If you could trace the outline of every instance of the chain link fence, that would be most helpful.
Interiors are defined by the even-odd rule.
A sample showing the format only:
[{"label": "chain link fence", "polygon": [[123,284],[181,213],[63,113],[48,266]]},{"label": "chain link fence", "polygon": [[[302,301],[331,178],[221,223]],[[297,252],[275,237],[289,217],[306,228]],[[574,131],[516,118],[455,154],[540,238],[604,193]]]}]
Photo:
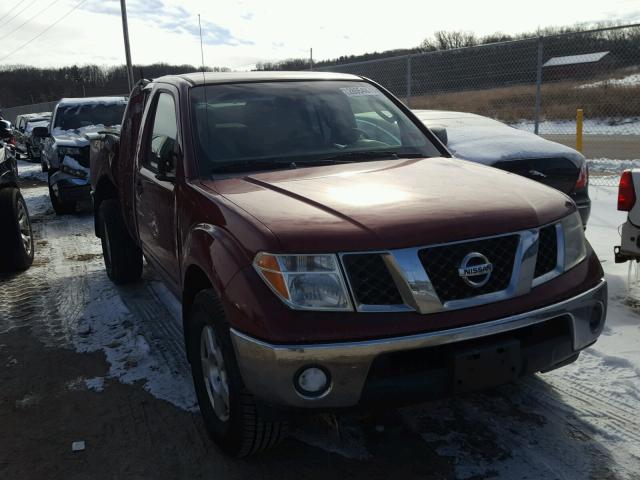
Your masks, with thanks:
[{"label": "chain link fence", "polygon": [[582,151],[592,164],[592,185],[617,185],[620,170],[632,166],[640,166],[640,24],[482,45],[449,50],[435,51],[383,59],[321,67],[315,69],[363,75],[375,80],[403,99],[413,109],[451,110],[476,113],[500,120],[520,129],[536,133],[548,139],[576,148],[576,116],[579,108],[584,114]]}]

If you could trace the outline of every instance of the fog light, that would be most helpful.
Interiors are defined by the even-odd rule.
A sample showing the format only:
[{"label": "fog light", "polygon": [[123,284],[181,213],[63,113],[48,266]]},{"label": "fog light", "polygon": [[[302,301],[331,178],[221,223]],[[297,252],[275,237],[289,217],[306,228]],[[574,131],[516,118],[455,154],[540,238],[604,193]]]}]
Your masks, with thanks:
[{"label": "fog light", "polygon": [[603,317],[603,310],[601,305],[597,304],[593,309],[591,314],[590,323],[589,321],[590,328],[592,333],[597,333],[601,329]]},{"label": "fog light", "polygon": [[305,396],[317,397],[326,392],[329,386],[329,378],[327,373],[322,369],[318,367],[306,367],[299,372],[294,382],[295,385],[298,392]]}]

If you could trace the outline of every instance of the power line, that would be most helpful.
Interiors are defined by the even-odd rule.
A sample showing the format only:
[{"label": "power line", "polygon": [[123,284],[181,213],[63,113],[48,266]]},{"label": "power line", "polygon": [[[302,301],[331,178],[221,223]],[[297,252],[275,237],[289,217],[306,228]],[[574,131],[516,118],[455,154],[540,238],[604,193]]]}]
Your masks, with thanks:
[{"label": "power line", "polygon": [[61,17],[38,34],[8,54],[0,58],[0,62],[4,61],[7,58],[16,53],[20,50],[28,45],[43,35],[54,27],[81,6],[89,0],[82,0],[73,7],[66,13]]},{"label": "power line", "polygon": [[3,15],[3,16],[7,16],[9,15],[17,8],[27,0],[20,0],[7,12],[4,14]]},{"label": "power line", "polygon": [[34,19],[51,7],[55,4],[59,2],[61,0],[54,0],[54,1],[34,15],[21,24],[16,27],[12,30],[6,34],[0,37],[0,40],[2,40],[15,32]]},{"label": "power line", "polygon": [[38,0],[33,0],[28,4],[21,10],[15,14],[9,19],[5,20],[3,23],[5,26],[16,18],[23,12],[26,10]]}]

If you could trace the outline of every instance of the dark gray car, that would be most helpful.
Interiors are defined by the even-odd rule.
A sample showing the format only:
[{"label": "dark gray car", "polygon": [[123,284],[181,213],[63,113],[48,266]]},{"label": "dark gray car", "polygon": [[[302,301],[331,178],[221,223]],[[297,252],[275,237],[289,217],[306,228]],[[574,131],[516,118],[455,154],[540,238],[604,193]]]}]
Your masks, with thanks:
[{"label": "dark gray car", "polygon": [[413,110],[414,114],[428,127],[437,133],[455,157],[481,163],[524,176],[557,189],[570,196],[575,202],[579,210],[583,223],[586,227],[590,212],[591,203],[588,192],[588,168],[584,156],[576,150],[540,137],[531,133],[516,129],[493,119],[470,113],[429,110]]}]

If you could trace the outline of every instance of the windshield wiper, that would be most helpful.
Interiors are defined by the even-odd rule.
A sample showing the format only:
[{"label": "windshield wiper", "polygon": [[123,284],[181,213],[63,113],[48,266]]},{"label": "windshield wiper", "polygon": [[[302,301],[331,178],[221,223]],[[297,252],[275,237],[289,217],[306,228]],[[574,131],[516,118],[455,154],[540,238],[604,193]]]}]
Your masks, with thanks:
[{"label": "windshield wiper", "polygon": [[222,162],[218,164],[212,169],[212,173],[231,173],[262,170],[269,170],[281,168],[287,168],[294,169],[302,166],[323,165],[331,165],[339,163],[352,163],[352,161],[339,159],[325,158],[307,160],[285,159],[278,157],[276,158],[269,158],[253,160]]},{"label": "windshield wiper", "polygon": [[340,152],[326,157],[322,157],[321,160],[333,160],[331,161],[345,160],[354,162],[392,158],[390,159],[409,158],[424,158],[426,155],[415,153],[405,153],[389,150],[380,150],[376,151],[350,151]]},{"label": "windshield wiper", "polygon": [[280,157],[274,157],[252,160],[248,160],[221,162],[215,165],[211,171],[213,174],[222,173],[233,173],[250,171],[271,170],[282,168],[287,168],[294,169],[307,166],[313,166],[330,165],[389,158],[395,159],[404,158],[424,158],[424,154],[412,153],[400,153],[393,151],[350,151],[332,154],[324,157],[305,159],[288,159]]}]

